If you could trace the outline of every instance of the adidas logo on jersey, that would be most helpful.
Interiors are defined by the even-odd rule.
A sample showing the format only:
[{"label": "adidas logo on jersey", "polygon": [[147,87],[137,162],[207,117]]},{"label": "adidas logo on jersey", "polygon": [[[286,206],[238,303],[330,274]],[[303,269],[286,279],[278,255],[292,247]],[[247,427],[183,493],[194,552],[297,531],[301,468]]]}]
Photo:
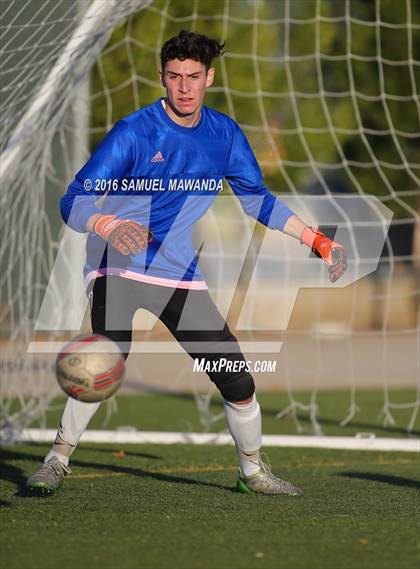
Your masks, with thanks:
[{"label": "adidas logo on jersey", "polygon": [[153,157],[151,160],[152,164],[154,162],[163,162],[164,160],[164,158],[161,152],[159,150]]}]

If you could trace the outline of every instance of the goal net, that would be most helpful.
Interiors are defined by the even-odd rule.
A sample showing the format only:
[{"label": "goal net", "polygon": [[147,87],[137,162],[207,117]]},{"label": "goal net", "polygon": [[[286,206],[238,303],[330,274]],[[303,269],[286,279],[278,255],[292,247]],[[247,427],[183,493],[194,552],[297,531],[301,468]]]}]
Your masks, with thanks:
[{"label": "goal net", "polygon": [[[420,329],[419,306],[420,258],[420,198],[418,153],[420,133],[420,5],[413,0],[350,1],[156,0],[99,0],[71,2],[67,0],[10,0],[0,16],[2,57],[0,71],[2,125],[1,129],[0,356],[0,389],[2,440],[13,441],[24,427],[42,424],[58,389],[52,371],[55,346],[89,324],[82,317],[87,304],[80,284],[83,237],[64,227],[58,212],[58,201],[79,168],[116,121],[163,95],[158,78],[160,46],[182,29],[200,32],[226,42],[227,52],[216,64],[216,81],[207,93],[206,104],[234,118],[245,132],[255,152],[270,190],[279,194],[307,220],[324,226],[326,230],[345,230],[355,279],[331,290],[324,277],[298,280],[289,240],[265,234],[244,216],[239,204],[227,194],[207,213],[199,232],[212,235],[212,245],[202,257],[203,268],[208,267],[210,289],[219,308],[225,310],[230,325],[250,357],[278,359],[275,375],[256,374],[258,388],[282,389],[288,392],[289,406],[278,415],[292,414],[298,432],[302,432],[301,413],[309,415],[312,433],[321,434],[317,394],[323,389],[348,389],[348,407],[341,420],[345,425],[357,415],[359,389],[379,389],[378,408],[385,425],[392,425],[400,409],[410,410],[405,428],[412,432],[420,403]],[[221,417],[210,412],[211,391],[204,378],[193,373],[191,361],[179,352],[155,319],[139,314],[138,352],[129,357],[127,385],[194,391],[204,428],[208,429]],[[408,399],[393,401],[393,388],[412,388]],[[384,240],[360,256],[360,240],[372,243],[379,234]],[[273,266],[281,266],[281,288],[277,273]],[[161,348],[166,357],[155,358]]]}]

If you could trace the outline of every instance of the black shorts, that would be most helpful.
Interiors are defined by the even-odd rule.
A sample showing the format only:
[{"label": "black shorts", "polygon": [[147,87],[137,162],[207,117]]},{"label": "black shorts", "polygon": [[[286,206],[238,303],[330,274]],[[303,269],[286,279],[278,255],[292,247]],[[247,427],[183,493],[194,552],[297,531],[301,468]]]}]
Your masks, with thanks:
[{"label": "black shorts", "polygon": [[209,363],[207,372],[210,378],[219,388],[223,392],[220,386],[227,383],[232,385],[247,384],[248,388],[240,389],[235,395],[238,400],[249,397],[254,391],[253,379],[243,364],[230,366],[230,369],[241,369],[240,372],[227,371],[229,365],[220,370],[211,362],[217,362],[222,358],[234,362],[245,362],[240,346],[223,318],[218,311],[207,290],[192,290],[164,287],[115,276],[104,276],[96,279],[92,288],[91,319],[93,332],[104,335],[118,344],[125,357],[129,354],[132,338],[132,323],[136,311],[141,308],[145,309],[156,315],[166,326],[186,352],[193,358],[203,358]]}]

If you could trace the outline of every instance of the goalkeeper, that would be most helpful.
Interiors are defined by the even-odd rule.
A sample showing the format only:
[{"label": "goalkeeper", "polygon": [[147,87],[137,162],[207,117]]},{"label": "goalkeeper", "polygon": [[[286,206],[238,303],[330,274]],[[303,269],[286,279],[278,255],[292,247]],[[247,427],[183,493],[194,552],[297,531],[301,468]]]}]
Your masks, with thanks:
[{"label": "goalkeeper", "polygon": [[[234,120],[202,104],[207,88],[213,84],[215,70],[211,66],[213,59],[223,54],[224,46],[213,39],[191,32],[181,31],[179,35],[168,40],[161,50],[161,82],[166,91],[165,97],[117,122],[76,176],[61,200],[61,210],[64,221],[77,232],[88,232],[85,278],[90,291],[92,328],[94,332],[107,336],[118,344],[126,357],[129,353],[132,336],[132,320],[137,309],[144,308],[156,314],[190,355],[214,361],[245,362],[238,343],[212,301],[199,268],[191,237],[193,226],[209,208],[226,178],[246,213],[265,225],[300,240],[326,263],[332,283],[346,270],[346,255],[343,247],[306,225],[282,202],[269,192],[263,182],[260,169],[245,136]],[[244,366],[215,366],[208,374],[222,395],[228,428],[236,445],[239,464],[238,490],[249,493],[301,495],[298,488],[276,476],[261,459],[261,412],[256,398],[254,380]],[[70,470],[68,466],[70,456],[100,403],[83,403],[69,398],[52,448],[39,468],[27,481],[28,488],[35,493],[54,493]]]}]

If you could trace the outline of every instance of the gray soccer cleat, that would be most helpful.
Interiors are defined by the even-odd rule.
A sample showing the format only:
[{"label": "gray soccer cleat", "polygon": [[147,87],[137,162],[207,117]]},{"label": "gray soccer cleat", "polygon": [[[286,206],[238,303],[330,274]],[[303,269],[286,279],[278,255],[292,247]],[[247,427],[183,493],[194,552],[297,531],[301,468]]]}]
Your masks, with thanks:
[{"label": "gray soccer cleat", "polygon": [[280,494],[294,496],[303,496],[303,491],[288,482],[276,477],[271,471],[271,466],[266,464],[260,459],[259,463],[260,469],[257,473],[247,477],[245,477],[240,469],[237,482],[237,488],[240,492],[250,494],[278,495]]},{"label": "gray soccer cleat", "polygon": [[55,456],[47,462],[42,464],[33,475],[28,478],[26,485],[27,489],[32,493],[41,496],[45,496],[53,494],[61,485],[65,478],[71,471],[69,467],[64,464]]}]

